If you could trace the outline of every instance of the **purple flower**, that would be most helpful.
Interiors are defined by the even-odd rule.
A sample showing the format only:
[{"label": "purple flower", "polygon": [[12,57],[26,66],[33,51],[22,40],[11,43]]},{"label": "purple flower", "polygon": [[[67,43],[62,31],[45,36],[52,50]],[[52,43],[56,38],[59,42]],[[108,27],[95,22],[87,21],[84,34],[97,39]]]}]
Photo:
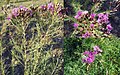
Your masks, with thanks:
[{"label": "purple flower", "polygon": [[77,15],[81,16],[82,15],[82,11],[78,11],[77,14]]},{"label": "purple flower", "polygon": [[91,0],[94,2],[96,2],[96,0]]},{"label": "purple flower", "polygon": [[83,62],[85,63],[92,64],[90,63],[94,62],[95,58],[94,56],[92,57],[87,57],[82,59]]},{"label": "purple flower", "polygon": [[94,62],[95,58],[96,55],[102,52],[102,50],[97,46],[92,47],[94,48],[94,51],[86,51],[81,54],[83,54],[82,59],[83,62],[85,63],[92,64],[90,63]]},{"label": "purple flower", "polygon": [[95,56],[96,54],[96,52],[89,51],[85,51],[84,53],[83,51],[83,55],[86,55],[90,57],[91,56]]},{"label": "purple flower", "polygon": [[13,19],[12,18],[12,14],[9,14],[6,19],[9,20]]},{"label": "purple flower", "polygon": [[20,5],[19,8],[23,8],[25,6]]},{"label": "purple flower", "polygon": [[40,8],[45,9],[45,5],[41,5]]},{"label": "purple flower", "polygon": [[78,11],[76,15],[76,16],[73,17],[76,19],[80,19],[82,14],[82,11]]},{"label": "purple flower", "polygon": [[61,17],[63,15],[62,12],[59,12],[58,15],[59,16]]},{"label": "purple flower", "polygon": [[88,32],[87,32],[81,36],[84,38],[89,38],[91,34]]},{"label": "purple flower", "polygon": [[96,51],[97,54],[102,52],[102,51],[98,46],[94,46],[93,48],[95,53]]},{"label": "purple flower", "polygon": [[73,24],[74,28],[78,28],[79,24],[75,23]]},{"label": "purple flower", "polygon": [[89,64],[93,62],[94,62],[95,58],[95,56],[94,52],[90,51],[85,51],[84,53],[83,51],[83,54],[84,58],[83,56],[82,61]]},{"label": "purple flower", "polygon": [[39,7],[43,10],[46,10],[46,5],[42,5]]},{"label": "purple flower", "polygon": [[30,14],[31,17],[33,14],[32,10],[28,10],[28,11]]},{"label": "purple flower", "polygon": [[90,52],[88,51],[86,51],[82,54],[85,55],[89,55]]},{"label": "purple flower", "polygon": [[49,3],[47,8],[49,9],[47,10],[52,10],[53,12],[54,8],[54,4],[53,3]]},{"label": "purple flower", "polygon": [[28,16],[32,16],[32,10],[30,10],[27,8],[21,5],[22,6],[20,6],[17,8],[13,8],[10,16],[9,14],[7,18],[9,21],[12,17],[13,18],[23,15],[21,16],[24,17],[22,16],[26,14]]},{"label": "purple flower", "polygon": [[90,18],[93,19],[94,19],[96,15],[97,14],[93,13],[91,15],[90,13]]},{"label": "purple flower", "polygon": [[54,4],[53,3],[49,3],[47,7],[48,10],[50,10],[50,13],[53,14],[54,14]]},{"label": "purple flower", "polygon": [[75,19],[79,19],[82,18],[78,15],[74,16]]},{"label": "purple flower", "polygon": [[19,8],[15,8],[13,9],[12,10],[12,14],[15,18],[16,17],[19,15],[18,10],[19,12]]},{"label": "purple flower", "polygon": [[109,20],[108,14],[100,13],[98,14],[98,18],[97,22],[102,24],[104,23],[108,24],[106,23],[110,23],[109,22],[108,18]]},{"label": "purple flower", "polygon": [[19,5],[19,9],[24,11],[28,11],[28,8],[25,7],[21,5],[20,7]]},{"label": "purple flower", "polygon": [[106,28],[109,33],[112,29],[113,29],[111,25],[112,24],[108,24]]},{"label": "purple flower", "polygon": [[103,19],[104,24],[105,23],[109,23],[109,22],[108,18],[109,20],[108,14],[104,14]]},{"label": "purple flower", "polygon": [[101,18],[105,15],[103,13],[99,13],[98,16],[98,18]]},{"label": "purple flower", "polygon": [[98,18],[97,22],[100,24],[101,23],[101,19]]},{"label": "purple flower", "polygon": [[90,24],[90,28],[94,29],[92,28],[94,28],[94,24]]},{"label": "purple flower", "polygon": [[94,62],[95,58],[95,56],[92,56],[87,58],[87,63],[90,64],[93,62]]}]

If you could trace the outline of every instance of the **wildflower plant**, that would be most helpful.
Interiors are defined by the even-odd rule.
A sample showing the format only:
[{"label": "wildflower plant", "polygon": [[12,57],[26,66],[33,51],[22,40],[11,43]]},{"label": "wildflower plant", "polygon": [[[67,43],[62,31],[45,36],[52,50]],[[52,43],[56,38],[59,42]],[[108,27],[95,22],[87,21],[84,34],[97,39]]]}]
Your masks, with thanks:
[{"label": "wildflower plant", "polygon": [[[69,21],[68,20],[72,22],[72,23],[68,25],[71,26],[71,24],[74,29],[73,33],[71,33],[71,36],[82,38],[94,37],[95,38],[105,37],[109,37],[112,35],[110,34],[113,28],[109,20],[110,20],[109,17],[110,17],[110,13],[114,11],[113,10],[103,11],[105,12],[100,11],[100,9],[102,5],[103,2],[104,4],[104,1],[99,1],[95,0],[95,2],[91,0],[89,1],[90,0],[80,1],[73,1],[75,0],[71,1],[71,4],[74,8],[70,10],[74,11],[76,11],[72,13],[74,14],[69,14],[65,20],[65,21]],[[82,2],[83,4],[83,5],[81,4]],[[88,4],[91,3],[90,5]]]},{"label": "wildflower plant", "polygon": [[[67,75],[91,75],[108,74],[112,75],[113,74],[119,74],[120,71],[119,66],[120,66],[119,61],[119,52],[120,54],[119,46],[118,46],[120,41],[119,38],[115,37],[111,33],[111,32],[114,28],[115,26],[113,25],[111,23],[115,23],[114,21],[110,22],[111,15],[117,13],[113,11],[115,11],[119,12],[119,5],[116,8],[116,4],[113,3],[116,2],[120,3],[119,2],[119,1],[98,0],[73,0],[69,1],[65,0],[66,6],[68,9],[69,10],[67,14],[68,14],[67,18],[65,18],[66,31],[70,31],[68,37],[65,38],[64,45],[64,60],[65,58],[64,65],[65,63],[64,70],[64,74]],[[114,4],[113,8],[115,9],[112,9],[111,10],[112,5],[109,5],[109,3],[110,1],[110,4]],[[108,10],[106,9],[102,9],[104,8],[108,8]],[[73,30],[71,29],[69,28],[73,28]],[[116,28],[118,26],[117,24]],[[107,5],[108,4],[108,7]],[[114,7],[115,5],[115,8]],[[111,38],[108,38],[109,37]]]},{"label": "wildflower plant", "polygon": [[[10,22],[9,23],[7,26],[8,30],[6,32],[8,31],[9,36],[10,34],[9,42],[12,46],[10,54],[12,55],[12,58],[10,66],[12,67],[12,71],[8,74],[18,74],[15,72],[16,70],[15,66],[19,65],[23,68],[20,69],[23,70],[22,74],[29,75],[58,75],[62,68],[63,59],[62,58],[62,42],[63,32],[62,34],[63,26],[63,12],[62,14],[61,9],[63,9],[63,7],[60,3],[54,4],[56,3],[48,3],[48,4],[35,7],[34,6],[29,8],[22,6],[17,7],[12,9],[11,13],[8,15],[6,19]],[[5,71],[6,73],[4,73],[4,70],[7,70],[5,69],[1,70],[3,71],[3,75],[9,72],[10,71]]]},{"label": "wildflower plant", "polygon": [[83,56],[82,60],[85,64],[86,63],[90,64],[94,62],[96,55],[100,54],[102,51],[98,46],[95,46],[93,47],[94,51],[86,51],[82,53],[82,58]]},{"label": "wildflower plant", "polygon": [[107,13],[91,13],[87,11],[85,11],[79,10],[74,17],[75,21],[74,19],[75,23],[73,24],[74,30],[73,35],[75,36],[76,35],[80,35],[76,37],[88,38],[91,37],[96,37],[94,38],[99,37],[103,37],[110,34],[111,30],[113,29],[109,21],[109,17]]},{"label": "wildflower plant", "polygon": [[76,74],[80,75],[85,74],[83,75],[88,74],[107,74],[105,73],[112,74],[119,74],[120,70],[118,66],[120,65],[119,63],[120,59],[119,56],[120,50],[119,52],[120,44],[119,46],[120,40],[120,39],[116,37],[109,38],[105,38],[105,39],[101,41],[101,38],[88,38],[84,39],[80,38],[75,38],[71,37],[73,38],[67,38],[65,39],[64,48],[64,57],[65,61],[64,62],[65,64],[64,69],[64,73],[65,75],[69,74],[71,75]]}]

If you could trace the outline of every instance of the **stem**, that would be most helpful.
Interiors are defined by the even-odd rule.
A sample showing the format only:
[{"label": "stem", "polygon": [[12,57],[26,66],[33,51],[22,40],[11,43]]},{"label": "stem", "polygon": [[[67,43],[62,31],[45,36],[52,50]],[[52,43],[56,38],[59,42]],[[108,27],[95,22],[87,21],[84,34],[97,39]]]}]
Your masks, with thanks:
[{"label": "stem", "polygon": [[51,75],[54,75],[55,71],[56,72],[59,62],[59,58],[57,58],[57,62],[55,67],[54,70],[53,70]]},{"label": "stem", "polygon": [[22,41],[23,39],[22,44],[24,51],[24,55],[23,53],[24,57],[24,74],[27,75],[28,75],[27,70],[27,62],[26,58],[27,60],[26,49],[26,45],[25,47],[26,43],[25,32],[25,25],[24,27],[25,24],[23,20],[22,18],[22,29],[23,33],[23,37]]},{"label": "stem", "polygon": [[14,62],[13,55],[12,57],[12,61],[11,65],[12,69],[12,75],[14,75],[14,65],[12,64],[16,64]]},{"label": "stem", "polygon": [[2,51],[3,53],[2,42],[0,38],[0,57],[1,55],[0,60],[1,60],[0,63],[2,75],[5,75],[4,66],[2,59]]},{"label": "stem", "polygon": [[87,69],[87,74],[89,74],[89,69],[91,64],[88,64]]}]

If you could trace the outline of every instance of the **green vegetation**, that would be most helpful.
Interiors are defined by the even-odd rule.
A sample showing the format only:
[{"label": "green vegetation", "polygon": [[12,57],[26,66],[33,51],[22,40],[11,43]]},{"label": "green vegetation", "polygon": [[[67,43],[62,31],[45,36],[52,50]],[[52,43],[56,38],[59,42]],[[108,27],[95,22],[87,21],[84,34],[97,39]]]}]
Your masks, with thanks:
[{"label": "green vegetation", "polygon": [[[111,11],[114,13],[111,9],[104,10],[100,8],[106,7],[102,5],[108,0],[100,1],[100,2],[96,0],[72,0],[69,2],[66,0],[66,7],[67,7],[71,10],[68,12],[68,16],[65,20],[65,22],[70,22],[68,23],[64,23],[67,25],[64,25],[73,28],[73,31],[70,32],[69,36],[65,37],[64,40],[64,75],[119,75],[120,73],[120,53],[120,38],[117,37],[111,34],[110,35],[106,35],[102,37],[99,36],[95,37],[91,37],[98,34],[92,34],[95,32],[89,33],[94,35],[85,34],[83,38],[83,36],[82,31],[84,34],[84,30],[89,32],[90,28],[91,27],[88,27],[90,24],[88,24],[89,23],[95,22],[94,24],[97,26],[95,23],[96,20],[93,21],[86,17],[86,16],[89,17],[89,14],[93,13],[97,14],[102,13],[108,13],[109,17],[111,16],[109,15]],[[96,55],[94,60],[93,62],[91,57],[88,54],[88,57],[91,58],[91,60],[89,59],[93,63],[87,63],[81,59],[86,58],[86,61],[88,61],[88,60],[88,58],[83,56],[85,51],[94,51],[94,46],[99,46],[99,47],[102,51],[100,54]],[[84,12],[84,11],[88,11],[87,16],[86,14],[81,16],[80,14]],[[93,28],[97,31],[100,28],[95,29],[96,28]],[[77,15],[74,13],[78,12],[78,14]],[[105,27],[105,24],[101,24],[101,26],[104,25]],[[84,29],[80,31],[80,28]],[[92,2],[92,1],[96,1],[97,2]],[[114,26],[112,25],[113,26],[113,30],[114,30]],[[80,12],[77,11],[81,10],[80,11]],[[97,19],[99,18],[97,17],[96,17]],[[101,29],[100,32],[102,32]],[[85,16],[85,19],[82,18],[84,18]],[[86,24],[87,21],[88,23]],[[68,29],[70,28],[65,28]],[[88,28],[87,30],[87,26]],[[107,8],[107,5],[106,6]],[[110,9],[110,6],[109,7]]]},{"label": "green vegetation", "polygon": [[[120,39],[115,37],[113,37],[109,39],[107,38],[101,39],[87,38],[89,39],[69,38],[65,38],[64,47],[64,61],[65,59],[64,64],[65,62],[64,73],[66,75],[102,75],[100,74],[105,75],[107,74],[112,75],[118,75],[120,72],[120,62],[119,64],[120,60],[120,46],[119,42],[120,44]],[[94,62],[89,65],[82,62],[82,57],[81,53],[82,53],[86,50],[92,50],[92,48],[94,45],[98,45],[103,51],[101,54],[101,56],[96,57]]]},{"label": "green vegetation", "polygon": [[[63,15],[62,13],[60,17],[59,14],[56,13],[60,11],[58,8],[62,9],[63,7],[64,6],[60,3],[57,7],[57,4],[51,3],[46,2],[46,3],[42,4],[45,6],[39,5],[40,4],[33,6],[25,5],[15,5],[16,8],[13,7],[9,8],[5,5],[3,9],[3,12],[7,12],[2,14],[1,13],[2,20],[0,20],[1,21],[0,32],[0,75],[58,75],[62,73],[63,56],[62,51],[63,53],[62,46],[62,40],[61,40],[63,36],[62,30],[63,26],[63,20],[61,16]],[[22,2],[26,4],[28,3]],[[45,7],[48,6],[47,8]]]}]

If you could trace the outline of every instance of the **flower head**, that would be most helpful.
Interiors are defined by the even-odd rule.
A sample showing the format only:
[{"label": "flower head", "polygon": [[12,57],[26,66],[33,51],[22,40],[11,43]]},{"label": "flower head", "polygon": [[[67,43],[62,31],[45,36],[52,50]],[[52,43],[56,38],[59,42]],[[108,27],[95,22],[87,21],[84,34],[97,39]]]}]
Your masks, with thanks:
[{"label": "flower head", "polygon": [[47,8],[49,9],[47,10],[54,10],[54,4],[53,3],[49,3]]},{"label": "flower head", "polygon": [[83,62],[90,64],[93,62],[94,62],[95,58],[94,56],[90,57],[87,57],[82,59]]},{"label": "flower head", "polygon": [[46,10],[47,8],[47,6],[46,5],[42,5],[39,7],[43,10]]},{"label": "flower head", "polygon": [[100,18],[101,18],[105,15],[102,13],[100,13],[97,15],[99,19]]},{"label": "flower head", "polygon": [[78,11],[76,15],[73,17],[76,19],[80,19],[82,15],[83,12],[82,11]]},{"label": "flower head", "polygon": [[11,13],[12,14],[8,15],[7,19],[10,20],[11,18],[20,17],[32,16],[32,10],[30,10],[27,8],[21,5],[22,6],[16,7],[18,8],[13,8]]},{"label": "flower head", "polygon": [[88,32],[87,32],[81,36],[84,38],[89,38],[91,34]]},{"label": "flower head", "polygon": [[80,19],[80,17],[81,16],[77,15],[73,17],[76,19]]},{"label": "flower head", "polygon": [[77,14],[79,16],[81,16],[83,12],[82,11],[78,11]]},{"label": "flower head", "polygon": [[111,25],[112,24],[108,24],[106,28],[109,33],[112,29],[113,29]]},{"label": "flower head", "polygon": [[93,48],[96,53],[97,51],[97,54],[102,52],[102,51],[98,46],[94,46]]},{"label": "flower head", "polygon": [[79,24],[75,23],[73,24],[74,28],[78,28]]},{"label": "flower head", "polygon": [[97,23],[100,24],[101,24],[102,20],[101,22],[101,19],[98,18]]},{"label": "flower head", "polygon": [[86,51],[82,54],[85,55],[89,55],[90,53],[90,51]]},{"label": "flower head", "polygon": [[50,13],[53,14],[54,14],[54,4],[53,3],[49,3],[47,7],[48,10],[50,10]]},{"label": "flower head", "polygon": [[100,13],[96,16],[98,16],[98,20],[96,21],[99,23],[103,23],[101,24],[105,23],[105,24],[109,23],[109,22],[108,18],[109,20],[108,14]]},{"label": "flower head", "polygon": [[29,9],[21,5],[20,7],[19,5],[19,9],[23,11],[27,11]]},{"label": "flower head", "polygon": [[92,28],[94,28],[94,24],[90,24],[90,28],[94,29]]},{"label": "flower head", "polygon": [[93,19],[94,19],[96,15],[97,14],[93,13],[91,15],[90,13],[90,18]]},{"label": "flower head", "polygon": [[95,56],[94,52],[90,51],[85,51],[84,53],[83,51],[83,56],[82,61],[89,64],[93,62],[94,62],[95,58]]},{"label": "flower head", "polygon": [[18,10],[19,12],[19,8],[15,8],[13,9],[12,10],[12,14],[15,18],[16,17],[19,15]]},{"label": "flower head", "polygon": [[82,61],[85,63],[92,64],[90,63],[94,62],[95,58],[96,55],[102,52],[102,50],[97,46],[92,47],[94,48],[94,51],[86,51],[82,53]]}]

